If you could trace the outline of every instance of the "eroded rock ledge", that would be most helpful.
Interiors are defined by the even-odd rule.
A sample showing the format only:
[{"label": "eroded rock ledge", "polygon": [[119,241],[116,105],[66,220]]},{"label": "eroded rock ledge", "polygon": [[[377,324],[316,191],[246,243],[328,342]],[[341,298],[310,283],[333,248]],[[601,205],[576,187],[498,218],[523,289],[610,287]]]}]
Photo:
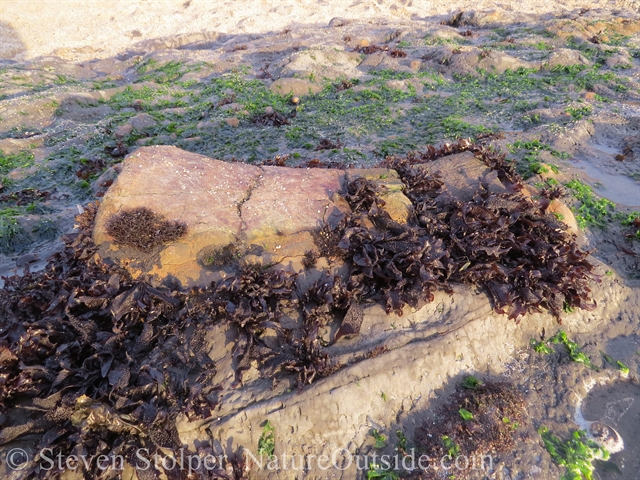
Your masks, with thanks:
[{"label": "eroded rock ledge", "polygon": [[[362,303],[359,335],[337,336],[340,319],[321,327],[314,342],[322,340],[323,350],[340,370],[308,384],[297,394],[291,393],[292,382],[281,380],[248,350],[241,359],[242,336],[230,322],[215,322],[208,327],[204,340],[209,357],[216,366],[210,381],[217,386],[215,414],[207,419],[178,415],[175,425],[181,442],[196,452],[203,445],[217,452],[234,452],[257,444],[265,417],[290,435],[278,442],[279,455],[329,454],[346,446],[351,455],[365,450],[370,427],[396,425],[401,414],[409,431],[414,413],[452,378],[467,370],[501,374],[514,351],[543,329],[554,330],[557,320],[547,313],[526,313],[526,321],[519,325],[496,312],[488,296],[458,284],[452,293],[436,290],[429,304],[413,308],[406,305],[401,315],[387,312],[379,303]],[[302,273],[305,251],[318,248],[313,235],[323,224],[337,224],[348,214],[358,214],[347,188],[358,176],[385,188],[379,190],[388,218],[402,225],[416,220],[409,192],[394,169],[304,169],[227,163],[168,147],[142,148],[125,160],[121,175],[105,196],[96,219],[94,241],[101,246],[101,255],[123,262],[129,268],[161,278],[173,276],[185,285],[209,283],[219,272],[203,263],[202,251],[235,245],[233,252],[245,260],[270,265],[276,263]],[[492,194],[510,193],[515,185],[498,180],[499,174],[468,150],[409,167],[415,172],[437,173],[444,186],[433,199],[435,205],[474,203],[476,192],[485,190]],[[188,235],[149,254],[114,245],[104,227],[114,213],[144,206],[170,220],[186,223]],[[575,312],[564,318],[565,327],[575,332],[592,332],[617,315],[628,291],[607,278],[591,294],[596,310]],[[300,331],[294,310],[288,308],[277,326],[261,328],[256,343],[285,365],[286,350],[279,330]],[[344,478],[356,477],[355,467],[350,467]],[[327,262],[315,266],[318,270],[336,265]],[[281,478],[294,478],[297,474],[284,471]],[[322,471],[311,469],[307,475],[322,475]],[[266,478],[267,472],[256,472],[258,478]],[[506,201],[510,196],[494,195]]]}]

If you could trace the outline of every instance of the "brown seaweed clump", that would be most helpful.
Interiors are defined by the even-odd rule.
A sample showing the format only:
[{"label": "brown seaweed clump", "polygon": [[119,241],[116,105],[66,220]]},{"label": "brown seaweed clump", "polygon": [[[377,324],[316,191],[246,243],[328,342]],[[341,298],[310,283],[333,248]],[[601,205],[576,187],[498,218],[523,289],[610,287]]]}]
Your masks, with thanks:
[{"label": "brown seaweed clump", "polygon": [[163,216],[155,213],[144,207],[125,210],[111,216],[106,224],[106,233],[112,237],[116,245],[133,247],[144,252],[151,252],[154,248],[163,244],[176,241],[187,233],[187,226],[182,222],[166,220]]},{"label": "brown seaweed clump", "polygon": [[[543,213],[550,200],[533,201],[519,194],[495,194],[481,188],[470,202],[460,202],[451,196],[446,201],[435,201],[447,191],[441,181],[428,170],[429,162],[447,154],[471,151],[491,168],[497,171],[499,178],[517,189],[522,183],[512,164],[506,162],[504,156],[482,146],[464,140],[438,148],[428,147],[424,153],[415,153],[403,158],[388,158],[385,165],[397,170],[406,187],[405,193],[412,202],[417,222],[425,231],[419,233],[426,239],[431,238],[430,243],[438,242],[447,253],[440,259],[447,273],[438,277],[437,282],[453,281],[482,286],[490,296],[495,310],[515,320],[527,313],[547,310],[560,322],[563,311],[577,308],[592,310],[596,305],[589,295],[594,267],[588,260],[589,253],[578,248],[575,237],[566,232],[566,227],[552,215]],[[560,193],[554,192],[550,196],[556,197]]]},{"label": "brown seaweed clump", "polygon": [[389,56],[393,57],[394,58],[403,58],[407,57],[407,53],[405,51],[398,49],[393,49],[389,51]]},{"label": "brown seaweed clump", "polygon": [[[288,117],[281,113],[276,111],[271,111],[265,113],[254,116],[251,120],[254,124],[266,126],[273,126],[278,127],[290,124]],[[292,119],[293,114],[295,110],[288,116]]]},{"label": "brown seaweed clump", "polygon": [[379,51],[388,51],[389,47],[385,45],[381,46],[377,45],[363,45],[354,49],[355,52],[362,53],[366,55],[369,55],[375,53]]},{"label": "brown seaweed clump", "polygon": [[[517,439],[523,435],[521,427],[527,422],[524,395],[511,384],[504,382],[489,381],[482,383],[469,375],[440,408],[435,421],[426,421],[416,429],[415,438],[417,449],[430,458],[442,458],[450,454],[453,462],[457,457],[480,458],[497,453],[509,451],[514,447]],[[439,478],[437,470],[432,469],[421,473],[428,476],[420,478]],[[466,478],[472,471],[456,470],[456,478]]]}]

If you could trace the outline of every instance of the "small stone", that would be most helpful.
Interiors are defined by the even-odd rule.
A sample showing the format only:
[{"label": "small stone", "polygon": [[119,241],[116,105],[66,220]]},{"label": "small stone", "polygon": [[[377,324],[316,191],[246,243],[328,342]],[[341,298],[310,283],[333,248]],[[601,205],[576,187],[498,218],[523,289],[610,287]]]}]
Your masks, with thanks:
[{"label": "small stone", "polygon": [[557,218],[567,226],[570,233],[577,234],[579,233],[579,228],[573,212],[565,205],[560,200],[554,199],[549,205],[546,210],[546,213],[554,214]]},{"label": "small stone", "polygon": [[349,20],[339,17],[335,17],[329,21],[329,26],[333,28],[345,26],[349,24]]},{"label": "small stone", "polygon": [[366,47],[370,46],[370,43],[368,39],[361,39],[358,45],[360,46],[358,47]]},{"label": "small stone", "polygon": [[390,80],[386,82],[386,86],[392,89],[406,91],[407,85],[405,81],[401,80]]},{"label": "small stone", "polygon": [[197,129],[200,130],[214,130],[220,126],[219,122],[209,121],[202,121],[197,124]]},{"label": "small stone", "polygon": [[142,131],[154,127],[156,123],[155,119],[148,113],[141,113],[131,118],[129,122],[135,130]]},{"label": "small stone", "polygon": [[590,61],[577,50],[564,48],[560,48],[552,52],[548,60],[543,67],[548,70],[552,70],[557,67],[571,66],[576,65],[590,65]]},{"label": "small stone", "polygon": [[300,97],[306,95],[319,93],[323,87],[310,81],[297,78],[280,78],[272,83],[270,87],[271,91],[277,94],[283,95],[287,95],[291,94],[297,97]]},{"label": "small stone", "polygon": [[235,102],[220,106],[219,109],[222,111],[239,111],[243,109],[244,107],[242,104]]},{"label": "small stone", "polygon": [[265,113],[268,115],[275,113],[273,107],[269,106],[268,105],[265,109]]},{"label": "small stone", "polygon": [[595,84],[593,87],[594,92],[597,94],[605,97],[614,98],[617,96],[617,93],[613,90],[605,85],[601,84]]},{"label": "small stone", "polygon": [[229,118],[225,119],[226,124],[234,128],[239,126],[239,121],[237,118],[233,117],[231,118]]},{"label": "small stone", "polygon": [[28,253],[19,257],[16,261],[16,266],[20,268],[21,268],[30,263],[31,263],[35,262],[39,260],[39,256],[36,254],[32,253]]},{"label": "small stone", "polygon": [[361,68],[371,68],[379,66],[386,58],[385,54],[380,52],[379,52],[366,56],[359,66]]},{"label": "small stone", "polygon": [[133,127],[130,123],[126,123],[126,124],[120,126],[116,129],[115,134],[116,138],[123,138],[128,136],[132,133],[133,129]]}]

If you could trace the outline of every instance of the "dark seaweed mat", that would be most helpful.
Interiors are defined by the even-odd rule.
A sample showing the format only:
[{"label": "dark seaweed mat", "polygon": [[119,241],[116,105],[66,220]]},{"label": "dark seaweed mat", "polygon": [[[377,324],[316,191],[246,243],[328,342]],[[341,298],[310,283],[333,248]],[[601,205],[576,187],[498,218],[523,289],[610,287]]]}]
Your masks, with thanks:
[{"label": "dark seaweed mat", "polygon": [[[508,451],[513,448],[517,439],[524,434],[521,428],[527,421],[524,396],[513,385],[504,382],[488,381],[470,389],[459,385],[440,407],[435,421],[426,421],[416,428],[414,440],[418,451],[432,459],[440,459],[450,454],[454,460],[459,456],[479,459],[485,456]],[[429,466],[436,467],[423,471],[416,471],[410,478],[442,478],[436,468],[440,465],[436,462]],[[464,479],[473,471],[462,469],[456,471],[456,478]],[[472,419],[464,420],[459,412],[462,408],[473,415]],[[453,443],[459,448],[456,454],[450,448]],[[444,437],[453,442],[446,447]]]},{"label": "dark seaweed mat", "polygon": [[[176,451],[180,446],[174,419],[180,412],[192,417],[207,417],[215,403],[212,396],[217,388],[210,380],[216,369],[204,351],[205,324],[202,319],[188,314],[189,295],[133,280],[123,269],[102,262],[94,256],[96,249],[90,238],[90,229],[96,206],[90,206],[79,220],[81,232],[64,237],[66,249],[53,256],[44,271],[5,278],[5,287],[0,293],[0,315],[3,319],[0,340],[0,411],[1,423],[0,446],[24,435],[36,436],[37,449],[51,448],[63,455],[76,454],[96,455],[103,454],[122,455],[132,466],[138,463],[133,456],[138,448],[147,448],[152,456],[162,448]],[[42,471],[39,464],[32,462],[21,473],[22,477],[54,478],[58,473],[56,469]],[[153,468],[138,471],[141,479],[158,478],[159,472]],[[108,472],[99,470],[94,463],[87,478],[107,478]]]},{"label": "dark seaweed mat", "polygon": [[[378,186],[361,179],[349,183],[345,196],[354,210],[336,228],[323,227],[315,238],[322,240],[321,254],[348,263],[351,272],[346,280],[326,274],[306,292],[298,291],[295,273],[238,263],[236,274],[211,286],[187,292],[152,286],[143,279],[133,280],[124,269],[98,259],[90,234],[96,209],[93,204],[78,219],[79,233],[65,236],[66,250],[52,257],[45,271],[7,278],[0,294],[0,419],[0,446],[28,434],[40,448],[51,447],[62,454],[121,455],[135,466],[134,451],[146,447],[150,453],[180,449],[175,420],[180,412],[191,418],[208,419],[217,406],[221,386],[213,384],[214,366],[207,354],[205,332],[223,321],[238,334],[233,350],[236,384],[241,385],[243,373],[255,359],[264,378],[275,379],[278,372],[292,374],[298,389],[341,368],[330,359],[318,331],[336,318],[345,318],[335,338],[359,333],[363,302],[382,301],[388,310],[401,314],[403,305],[430,301],[433,292],[457,280],[481,285],[493,295],[495,308],[514,317],[546,307],[559,318],[562,301],[571,306],[590,307],[587,284],[592,267],[555,218],[541,214],[542,206],[516,195],[494,195],[480,191],[469,204],[435,205],[435,197],[443,192],[442,182],[424,168],[411,168],[446,154],[470,149],[515,186],[519,179],[504,158],[481,146],[460,142],[400,159],[391,157],[387,163],[399,171],[416,214],[408,226],[397,224],[386,215]],[[24,477],[55,477],[56,471],[43,471],[33,462],[23,471]],[[213,478],[241,477],[241,459],[237,456],[231,472],[213,472]],[[267,346],[262,337],[267,330],[276,331],[281,347]],[[280,324],[284,315],[301,320],[297,328]],[[95,463],[87,478],[105,478],[109,474],[97,470]],[[159,471],[138,471],[141,478],[158,478]],[[177,478],[175,472],[164,472],[171,478]]]},{"label": "dark seaweed mat", "polygon": [[[453,199],[443,205],[435,201],[445,190],[442,182],[428,171],[428,163],[443,156],[464,151],[471,151],[499,174],[500,179],[519,190],[523,184],[511,163],[505,161],[505,157],[484,146],[462,140],[454,144],[447,144],[438,150],[430,146],[424,153],[415,153],[405,158],[391,157],[386,160],[386,166],[396,169],[406,187],[405,192],[413,204],[415,220],[425,231],[421,234],[432,246],[446,250],[439,260],[444,267],[438,279],[438,284],[454,281],[481,286],[491,295],[494,308],[498,313],[506,313],[512,319],[518,319],[526,313],[548,310],[560,323],[563,310],[577,307],[589,310],[595,308],[595,302],[590,299],[590,282],[594,277],[592,264],[587,261],[590,253],[580,250],[573,235],[567,234],[565,226],[552,215],[543,213],[548,203],[547,197],[537,201],[528,199],[520,194],[495,194],[485,190],[478,191],[471,202],[460,202]],[[392,250],[382,254],[387,258],[396,258],[396,253]],[[548,196],[555,197],[559,192],[546,192]],[[430,274],[439,273],[436,267]],[[415,165],[427,165],[425,169]]]},{"label": "dark seaweed mat", "polygon": [[150,252],[156,247],[176,240],[185,235],[187,231],[186,224],[175,221],[170,221],[146,208],[140,207],[121,211],[111,216],[105,225],[107,234],[111,237],[116,245],[133,247],[144,252]]},{"label": "dark seaweed mat", "polygon": [[[405,304],[418,308],[421,302],[433,301],[433,292],[439,289],[449,290],[451,282],[467,283],[484,288],[492,297],[494,309],[499,313],[507,313],[510,319],[518,319],[527,313],[548,310],[559,321],[563,311],[570,308],[594,309],[596,304],[589,297],[593,266],[587,260],[589,253],[579,250],[574,237],[566,233],[565,228],[554,216],[542,213],[548,201],[545,197],[539,202],[529,200],[519,194],[493,194],[486,190],[478,192],[471,202],[459,202],[452,198],[443,205],[435,202],[446,190],[440,179],[423,168],[414,168],[419,162],[396,158],[388,160],[388,165],[398,171],[406,187],[405,192],[412,202],[414,209],[414,220],[405,226],[394,222],[383,209],[385,205],[374,182],[359,178],[349,184],[345,196],[354,213],[348,216],[335,228],[324,227],[314,236],[321,254],[346,262],[351,267],[347,287],[354,299],[383,301],[387,311],[402,316]],[[488,162],[506,178],[513,173],[485,150]]]}]

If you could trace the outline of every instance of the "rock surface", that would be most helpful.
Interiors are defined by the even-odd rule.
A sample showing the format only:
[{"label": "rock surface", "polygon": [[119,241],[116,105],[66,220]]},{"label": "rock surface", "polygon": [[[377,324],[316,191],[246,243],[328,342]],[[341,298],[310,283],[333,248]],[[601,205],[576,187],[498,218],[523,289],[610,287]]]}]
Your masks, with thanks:
[{"label": "rock surface", "polygon": [[[508,363],[515,353],[514,345],[525,344],[542,330],[555,331],[558,325],[547,315],[531,315],[519,325],[493,312],[486,296],[461,287],[451,296],[439,291],[434,301],[417,311],[409,311],[401,317],[386,314],[378,305],[366,307],[360,336],[330,346],[331,355],[347,364],[344,369],[307,387],[299,394],[286,392],[286,386],[280,384],[272,391],[270,379],[255,379],[253,384],[237,392],[224,394],[218,400],[221,406],[216,418],[191,423],[184,415],[176,422],[181,440],[192,448],[202,442],[212,441],[216,451],[233,451],[242,447],[255,454],[261,432],[259,426],[267,419],[278,428],[277,456],[304,456],[311,444],[313,455],[335,455],[336,461],[332,471],[344,469],[342,478],[357,478],[359,472],[355,463],[348,464],[349,455],[367,453],[372,427],[389,432],[401,427],[406,435],[411,435],[416,423],[422,421],[421,406],[442,398],[447,390],[445,378],[460,378],[466,372],[481,372],[491,375],[518,375],[510,371]],[[621,289],[608,279],[595,293],[600,307],[594,312],[573,314],[564,320],[564,328],[576,334],[596,331],[605,327],[608,318],[620,315],[622,304],[630,298],[628,289]],[[215,331],[207,339],[214,346],[216,365],[231,368],[230,354],[219,339],[224,337],[223,332]],[[388,349],[364,362],[351,365],[347,363],[358,352],[373,352],[376,347]],[[577,393],[565,399],[573,405],[584,394],[588,381],[572,382],[571,391]],[[299,471],[280,468],[278,478],[293,479],[299,477]],[[325,473],[320,466],[312,461],[306,474],[320,477]],[[269,469],[253,464],[251,469],[260,478],[269,478]],[[221,373],[215,379],[226,385],[231,381]],[[612,381],[608,372],[602,372],[602,381]],[[632,332],[629,325],[624,331]]]},{"label": "rock surface", "polygon": [[310,94],[318,93],[322,90],[322,86],[306,80],[295,78],[282,78],[273,82],[270,87],[273,92],[284,95],[290,94],[296,96],[302,96]]},{"label": "rock surface", "polygon": [[[93,240],[102,247],[102,255],[133,259],[132,270],[141,269],[163,278],[171,275],[187,285],[208,284],[214,276],[201,263],[202,254],[230,244],[259,247],[258,259],[255,255],[256,249],[247,249],[251,261],[280,262],[293,259],[298,269],[304,252],[315,248],[311,234],[325,223],[335,224],[349,208],[339,193],[343,188],[347,173],[342,170],[314,169],[297,169],[267,166],[262,167],[218,161],[170,147],[146,147],[127,158],[121,174],[105,196],[98,213]],[[146,207],[170,220],[185,222],[188,228],[188,235],[158,252],[159,258],[145,258],[144,254],[112,245],[104,225],[114,213],[137,207]],[[385,208],[396,221],[406,222],[410,213],[410,201],[401,193],[402,185],[395,171],[384,169],[359,170],[349,177],[365,176],[386,188],[382,196],[386,203]]]},{"label": "rock surface", "polygon": [[[248,247],[258,246],[261,256],[277,262],[295,259],[298,267],[304,252],[313,248],[311,233],[319,229],[325,222],[332,224],[340,220],[349,207],[339,194],[343,190],[346,174],[344,170],[316,169],[298,169],[269,166],[260,167],[244,164],[223,162],[170,147],[141,147],[125,161],[120,175],[105,196],[99,210],[94,231],[94,241],[102,247],[102,255],[132,259],[131,268],[149,272],[162,278],[171,275],[187,286],[208,284],[214,275],[199,263],[202,253],[231,244]],[[189,231],[186,236],[156,253],[159,257],[147,258],[141,253],[112,245],[105,226],[111,216],[118,212],[138,207],[145,207],[172,220],[185,222]],[[404,221],[408,218],[410,201],[401,193],[401,185],[395,172],[383,169],[357,171],[359,175],[372,175],[385,185],[393,185],[385,195],[393,218]]]}]

